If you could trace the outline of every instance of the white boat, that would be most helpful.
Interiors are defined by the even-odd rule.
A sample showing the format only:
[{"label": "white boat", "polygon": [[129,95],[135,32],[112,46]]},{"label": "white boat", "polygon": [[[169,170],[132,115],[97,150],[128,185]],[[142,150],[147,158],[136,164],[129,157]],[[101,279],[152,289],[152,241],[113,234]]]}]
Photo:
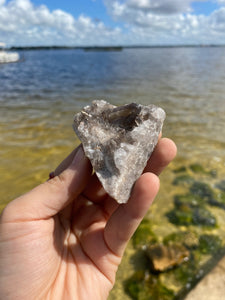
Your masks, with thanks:
[{"label": "white boat", "polygon": [[19,61],[20,58],[18,53],[14,52],[8,52],[4,51],[5,45],[4,43],[0,43],[0,63],[10,63]]}]

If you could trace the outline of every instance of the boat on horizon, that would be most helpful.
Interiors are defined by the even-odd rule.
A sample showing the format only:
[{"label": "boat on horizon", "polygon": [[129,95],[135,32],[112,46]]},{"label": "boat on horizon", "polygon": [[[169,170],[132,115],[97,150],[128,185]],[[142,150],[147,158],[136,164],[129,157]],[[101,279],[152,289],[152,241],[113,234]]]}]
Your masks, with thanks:
[{"label": "boat on horizon", "polygon": [[0,43],[0,64],[3,63],[11,63],[18,62],[20,58],[19,54],[16,52],[8,52],[3,49],[7,46],[3,43]]}]

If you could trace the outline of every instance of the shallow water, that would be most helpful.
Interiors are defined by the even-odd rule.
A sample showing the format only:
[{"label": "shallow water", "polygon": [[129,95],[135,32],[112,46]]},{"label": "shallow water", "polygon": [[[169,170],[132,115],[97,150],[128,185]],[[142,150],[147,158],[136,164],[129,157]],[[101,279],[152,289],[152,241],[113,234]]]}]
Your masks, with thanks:
[{"label": "shallow water", "polygon": [[[26,61],[16,64],[0,65],[0,153],[1,157],[0,170],[1,174],[0,181],[0,205],[2,209],[7,202],[47,179],[48,173],[79,143],[71,127],[74,113],[94,99],[105,99],[116,105],[132,102],[147,104],[153,103],[164,108],[167,114],[162,135],[172,138],[178,146],[178,155],[176,159],[162,177],[160,192],[150,214],[157,233],[163,235],[174,229],[174,225],[163,226],[167,221],[165,217],[166,209],[172,206],[172,197],[176,192],[175,187],[170,184],[174,176],[173,169],[180,166],[198,162],[206,168],[216,169],[221,179],[225,177],[225,84],[225,48],[201,48],[124,49],[120,52],[85,52],[81,50],[71,50],[25,51],[21,53]],[[122,280],[132,272],[131,254],[134,250],[129,246],[122,266],[118,273],[118,279],[116,287],[112,293],[114,299],[131,299],[124,295]]]}]

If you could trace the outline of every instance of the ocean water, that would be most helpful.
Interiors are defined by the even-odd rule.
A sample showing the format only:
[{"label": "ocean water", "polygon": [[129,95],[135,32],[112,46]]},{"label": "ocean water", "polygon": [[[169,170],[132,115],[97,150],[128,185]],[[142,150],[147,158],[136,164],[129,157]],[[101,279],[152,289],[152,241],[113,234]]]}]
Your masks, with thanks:
[{"label": "ocean water", "polygon": [[[153,103],[164,108],[167,114],[163,134],[174,139],[178,147],[178,157],[207,163],[214,162],[224,168],[225,148],[225,48],[212,48],[179,48],[125,49],[120,52],[88,52],[77,50],[24,51],[20,53],[24,59],[23,63],[0,65],[0,129],[1,179],[1,203],[8,201],[28,188],[42,180],[45,173],[55,167],[55,164],[71,150],[77,142],[71,127],[73,119],[73,114],[94,99],[105,99],[116,105],[134,102],[145,104]],[[14,189],[10,188],[13,181]]]},{"label": "ocean water", "polygon": [[[169,48],[125,49],[119,52],[86,52],[82,50],[55,50],[23,51],[19,53],[24,59],[21,63],[0,65],[0,187],[0,207],[3,208],[5,204],[14,198],[47,179],[49,172],[79,143],[72,129],[73,114],[95,99],[104,99],[116,105],[135,102],[147,105],[152,103],[162,107],[166,111],[167,115],[163,130],[163,135],[172,138],[178,146],[178,154],[176,159],[162,177],[161,190],[156,204],[152,208],[155,223],[158,224],[165,219],[164,215],[166,207],[165,202],[174,192],[170,182],[173,175],[173,169],[192,163],[200,163],[204,168],[215,169],[222,179],[225,175],[225,47],[201,47],[197,48]],[[124,270],[129,273],[132,268],[129,264],[129,254],[127,254],[124,264],[126,267],[119,271],[117,286],[113,292],[113,299],[123,299],[130,299],[123,292],[120,284],[125,275]],[[155,229],[158,234],[163,234],[163,228],[159,226]],[[167,225],[167,230],[173,230],[173,228]],[[133,249],[129,248],[127,253],[131,253]]]}]

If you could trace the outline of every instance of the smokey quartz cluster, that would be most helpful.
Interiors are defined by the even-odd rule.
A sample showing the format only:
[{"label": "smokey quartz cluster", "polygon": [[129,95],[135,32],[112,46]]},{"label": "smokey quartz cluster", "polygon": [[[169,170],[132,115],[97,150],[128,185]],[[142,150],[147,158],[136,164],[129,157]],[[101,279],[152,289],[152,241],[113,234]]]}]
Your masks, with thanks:
[{"label": "smokey quartz cluster", "polygon": [[94,100],[90,106],[84,107],[82,111],[76,114],[74,118],[73,128],[81,141],[86,155],[90,160],[95,171],[106,192],[119,203],[126,203],[130,196],[132,188],[135,182],[141,175],[157,143],[159,134],[162,128],[163,122],[165,118],[165,114],[164,110],[154,105],[143,106],[139,104],[133,103],[117,107],[108,103],[103,100]]}]

